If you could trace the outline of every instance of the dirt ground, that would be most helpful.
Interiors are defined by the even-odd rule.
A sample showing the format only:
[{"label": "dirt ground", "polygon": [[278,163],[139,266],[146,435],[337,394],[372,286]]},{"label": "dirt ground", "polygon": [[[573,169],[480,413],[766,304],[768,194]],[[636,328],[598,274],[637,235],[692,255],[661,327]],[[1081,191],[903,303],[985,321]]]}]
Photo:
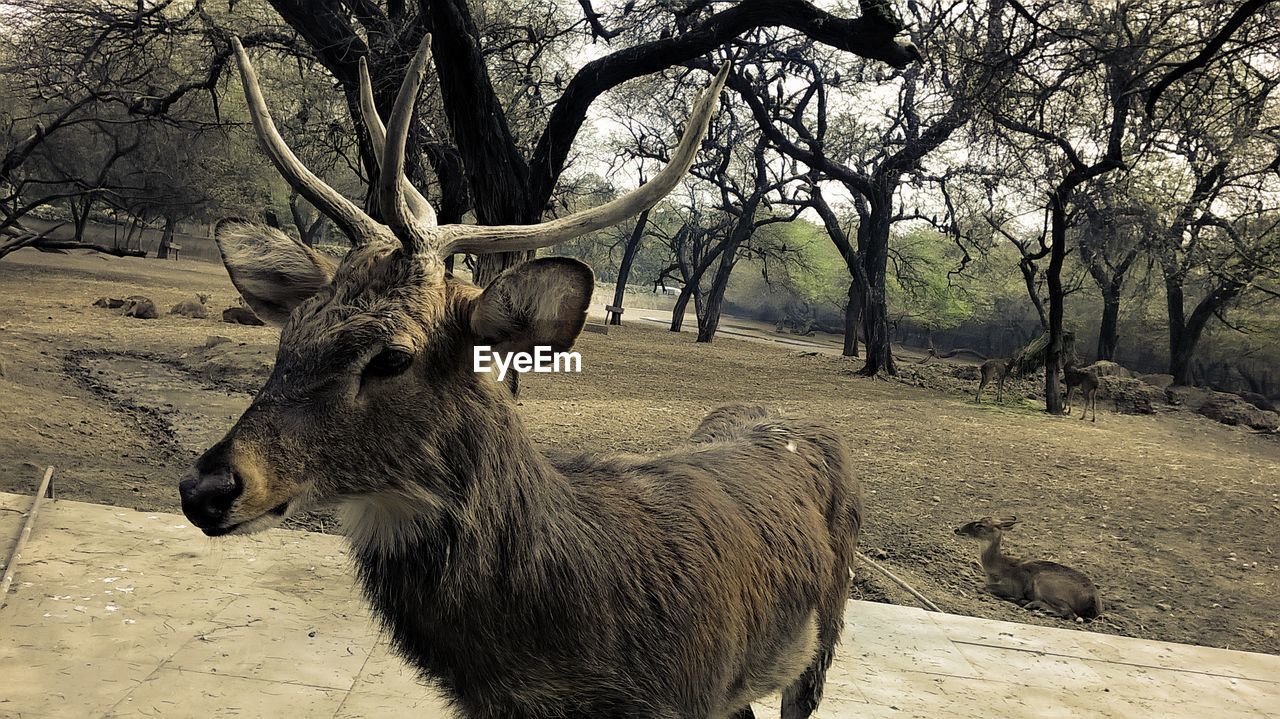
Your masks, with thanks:
[{"label": "dirt ground", "polygon": [[[680,443],[707,411],[725,402],[762,402],[841,427],[861,465],[869,512],[861,547],[948,612],[1058,626],[1076,625],[1024,611],[983,593],[976,546],[952,535],[955,525],[986,514],[1014,514],[1024,523],[1006,538],[1006,548],[1021,557],[1059,560],[1084,571],[1101,587],[1108,613],[1082,630],[1280,654],[1280,440],[1184,413],[1130,416],[1101,412],[1097,424],[1050,417],[1014,397],[1003,404],[973,404],[970,385],[949,393],[853,375],[860,362],[790,347],[723,338],[705,346],[646,322],[632,322],[605,335],[584,333],[579,345],[585,369],[581,375],[530,375],[522,382],[523,413],[536,440],[548,447],[646,452]],[[219,322],[221,309],[235,304],[236,293],[218,264],[40,254],[26,249],[0,261],[0,491],[32,492],[44,465],[55,465],[59,496],[149,510],[179,511],[175,483],[197,451],[217,439],[248,402],[273,361],[277,332],[270,328],[233,326]],[[211,319],[132,319],[90,305],[96,297],[147,294],[164,310],[198,292],[211,293]],[[911,597],[860,565],[855,596],[911,605]],[[308,525],[332,530],[323,514]],[[231,340],[206,348],[211,335]]]}]

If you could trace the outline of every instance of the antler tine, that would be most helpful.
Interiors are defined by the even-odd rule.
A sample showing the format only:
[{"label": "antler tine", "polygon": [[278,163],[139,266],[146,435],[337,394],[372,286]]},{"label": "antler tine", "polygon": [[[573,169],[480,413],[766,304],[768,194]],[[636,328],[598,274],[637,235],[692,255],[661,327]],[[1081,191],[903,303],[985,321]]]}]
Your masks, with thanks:
[{"label": "antler tine", "polygon": [[403,178],[407,138],[419,88],[423,80],[430,57],[430,35],[425,35],[405,74],[387,126],[377,192],[385,222],[409,252],[417,252],[428,247],[430,239],[423,226],[418,224],[406,200],[404,186],[408,184]]},{"label": "antler tine", "polygon": [[267,107],[254,69],[238,37],[232,37],[231,42],[241,77],[249,113],[261,146],[286,181],[357,243],[367,242],[386,232],[361,209],[327,184],[308,169],[289,148],[275,127]]},{"label": "antler tine", "polygon": [[727,63],[717,74],[713,82],[696,103],[685,132],[666,167],[649,182],[629,193],[606,204],[542,224],[498,226],[452,225],[440,227],[444,241],[439,251],[445,255],[459,252],[482,253],[529,250],[557,244],[596,230],[615,225],[655,205],[679,183],[692,165],[715,110],[730,69]]},{"label": "antler tine", "polygon": [[[360,107],[363,120],[370,137],[372,148],[379,166],[383,164],[383,156],[386,137],[386,129],[377,111],[373,96],[371,81],[365,57],[360,57],[359,64]],[[428,201],[407,179],[402,177],[403,191],[410,210],[420,225],[429,227],[437,225],[436,213]]]}]

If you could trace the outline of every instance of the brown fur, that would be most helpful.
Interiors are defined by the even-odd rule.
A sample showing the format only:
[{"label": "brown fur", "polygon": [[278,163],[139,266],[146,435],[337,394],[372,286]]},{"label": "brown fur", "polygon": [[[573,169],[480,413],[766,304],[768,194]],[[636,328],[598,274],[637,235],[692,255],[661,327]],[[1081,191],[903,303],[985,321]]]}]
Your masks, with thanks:
[{"label": "brown fur", "polygon": [[[258,532],[319,501],[340,506],[364,591],[401,653],[470,717],[722,717],[747,715],[747,703],[781,689],[787,719],[806,717],[816,706],[840,631],[862,511],[860,491],[844,441],[829,428],[753,407],[727,407],[709,415],[687,445],[654,457],[580,456],[551,461],[534,447],[503,384],[471,370],[471,349],[478,342],[510,347],[573,343],[591,295],[591,272],[575,260],[538,260],[507,271],[484,291],[444,275],[439,259],[378,243],[353,250],[332,278],[288,315],[273,373],[247,412],[182,483],[184,511],[209,534]],[[295,254],[279,262],[307,285],[329,270]],[[396,376],[370,376],[382,356],[410,352],[413,364]],[[264,298],[278,309],[288,307],[288,293]],[[297,252],[267,237],[279,252]],[[261,282],[254,296],[271,291]]]},{"label": "brown fur", "polygon": [[1114,362],[1102,360],[1082,368],[1069,363],[1063,369],[1066,388],[1065,414],[1071,414],[1073,397],[1077,390],[1084,395],[1084,408],[1080,416],[1081,420],[1085,419],[1091,406],[1094,412],[1092,421],[1096,422],[1097,393],[1104,377],[1132,377],[1132,372]]},{"label": "brown fur", "polygon": [[1000,598],[1015,602],[1028,609],[1041,609],[1067,619],[1093,619],[1103,611],[1100,593],[1086,575],[1072,568],[1050,561],[1021,561],[1003,554],[999,548],[1004,530],[1010,529],[1018,523],[1016,518],[996,520],[989,516],[966,524],[956,529],[955,534],[980,540],[984,544],[980,559],[987,579],[987,589]]},{"label": "brown fur", "polygon": [[232,307],[223,310],[222,315],[222,321],[226,323],[255,326],[262,326],[266,324],[251,309],[244,307]]},{"label": "brown fur", "polygon": [[988,359],[980,367],[980,382],[975,398],[975,402],[980,402],[983,389],[992,381],[997,381],[997,403],[1001,402],[1004,384],[1014,360],[1010,359]]},{"label": "brown fur", "polygon": [[209,295],[202,293],[197,293],[195,300],[185,300],[172,306],[169,312],[172,315],[179,315],[192,318],[203,319],[208,317],[208,311],[206,305]]},{"label": "brown fur", "polygon": [[151,299],[143,296],[130,296],[125,299],[122,312],[123,316],[141,319],[155,319],[159,317],[159,312],[157,307]]}]

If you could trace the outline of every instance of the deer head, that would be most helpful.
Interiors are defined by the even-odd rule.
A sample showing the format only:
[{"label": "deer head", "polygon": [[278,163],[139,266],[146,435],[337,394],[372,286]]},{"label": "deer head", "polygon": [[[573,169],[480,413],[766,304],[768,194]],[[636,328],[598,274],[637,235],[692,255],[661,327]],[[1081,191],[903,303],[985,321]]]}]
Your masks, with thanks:
[{"label": "deer head", "polygon": [[1016,517],[1008,517],[997,519],[987,516],[977,520],[969,522],[955,529],[954,534],[984,541],[989,541],[999,537],[1003,531],[1009,531],[1020,522]]},{"label": "deer head", "polygon": [[273,229],[232,220],[217,225],[217,242],[233,283],[256,314],[282,328],[275,368],[250,407],[220,442],[204,453],[179,487],[187,517],[209,536],[260,531],[317,502],[372,495],[425,506],[444,503],[465,489],[452,484],[457,464],[470,461],[466,454],[493,450],[474,446],[477,426],[503,422],[495,408],[511,404],[510,394],[489,375],[471,371],[471,348],[480,343],[507,351],[528,351],[538,344],[568,350],[581,330],[594,282],[589,267],[567,258],[537,259],[506,271],[483,290],[444,273],[443,257],[453,253],[534,250],[613,225],[654,205],[679,182],[693,161],[728,73],[725,67],[699,101],[669,164],[649,183],[604,205],[541,224],[526,226],[437,225],[431,205],[403,176],[405,146],[415,101],[428,64],[430,40],[426,37],[413,58],[385,128],[375,109],[367,69],[361,61],[361,110],[379,166],[375,195],[385,224],[376,220],[310,172],[288,148],[272,123],[250,61],[238,40],[232,40],[252,121],[263,148],[282,176],[352,240],[353,248],[339,264]]}]

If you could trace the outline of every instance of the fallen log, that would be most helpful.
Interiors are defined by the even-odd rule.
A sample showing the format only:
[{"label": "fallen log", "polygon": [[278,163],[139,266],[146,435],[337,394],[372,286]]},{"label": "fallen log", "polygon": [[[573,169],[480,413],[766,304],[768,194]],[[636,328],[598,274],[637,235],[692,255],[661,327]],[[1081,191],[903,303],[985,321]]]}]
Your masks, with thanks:
[{"label": "fallen log", "polygon": [[45,239],[26,245],[39,251],[46,252],[80,249],[90,250],[118,257],[134,257],[145,258],[147,253],[142,249],[133,249],[113,247],[91,243],[66,240],[53,240]]}]

